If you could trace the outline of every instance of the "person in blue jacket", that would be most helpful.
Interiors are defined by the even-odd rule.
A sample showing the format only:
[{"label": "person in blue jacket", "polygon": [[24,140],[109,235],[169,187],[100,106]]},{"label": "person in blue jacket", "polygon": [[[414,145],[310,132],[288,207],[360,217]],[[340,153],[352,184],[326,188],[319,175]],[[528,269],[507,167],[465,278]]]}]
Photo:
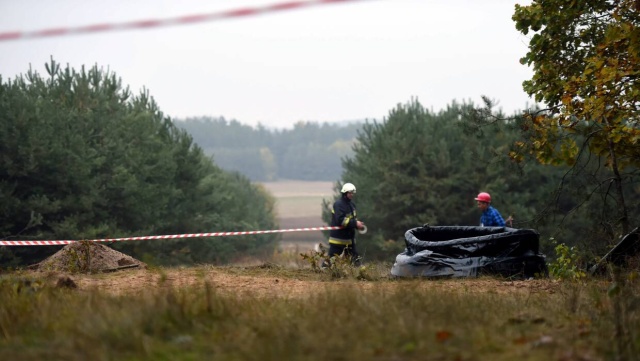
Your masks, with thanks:
[{"label": "person in blue jacket", "polygon": [[476,199],[478,208],[483,212],[480,218],[480,226],[485,227],[505,227],[505,221],[499,211],[490,205],[491,201],[491,197],[489,193],[482,192],[477,195]]},{"label": "person in blue jacket", "polygon": [[358,265],[360,261],[356,248],[355,238],[356,230],[365,230],[365,224],[361,221],[357,219],[356,205],[352,200],[356,192],[356,187],[351,183],[345,183],[341,190],[341,197],[333,205],[332,211],[331,226],[342,228],[330,230],[328,257],[330,258],[336,255],[344,255],[350,257],[353,264]]}]

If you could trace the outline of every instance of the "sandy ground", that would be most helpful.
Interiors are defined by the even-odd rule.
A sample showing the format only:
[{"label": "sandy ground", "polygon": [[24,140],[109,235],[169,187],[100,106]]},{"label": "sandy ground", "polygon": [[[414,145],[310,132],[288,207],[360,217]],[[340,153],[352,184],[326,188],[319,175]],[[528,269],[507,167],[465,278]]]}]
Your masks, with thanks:
[{"label": "sandy ground", "polygon": [[241,296],[266,297],[305,298],[321,292],[348,287],[358,287],[366,291],[422,288],[443,291],[452,291],[470,293],[480,292],[484,293],[507,294],[553,293],[558,292],[559,284],[549,279],[508,281],[493,278],[437,280],[413,279],[370,281],[357,281],[349,280],[327,281],[305,280],[279,277],[267,274],[254,276],[244,275],[241,267],[234,271],[223,267],[199,266],[201,267],[157,269],[128,269],[110,273],[94,274],[39,273],[32,276],[48,278],[52,283],[65,279],[71,279],[79,291],[97,290],[114,295],[138,294],[147,292],[160,291],[171,287],[180,288],[189,286],[204,287],[208,283],[216,292]]}]

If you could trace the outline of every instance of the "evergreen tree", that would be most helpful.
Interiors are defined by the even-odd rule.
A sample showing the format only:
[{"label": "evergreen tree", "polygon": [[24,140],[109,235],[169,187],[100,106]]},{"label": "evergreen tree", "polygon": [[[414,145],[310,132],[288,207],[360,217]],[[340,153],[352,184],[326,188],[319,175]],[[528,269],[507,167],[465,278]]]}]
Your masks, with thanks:
[{"label": "evergreen tree", "polygon": [[[185,233],[274,225],[273,200],[243,177],[226,173],[212,163],[184,130],[175,127],[169,118],[165,117],[146,91],[134,97],[113,73],[105,72],[95,66],[88,70],[62,69],[54,60],[46,65],[48,79],[31,70],[12,81],[0,82],[0,186],[1,203],[0,235],[7,239],[77,239],[112,238],[125,236]],[[190,242],[185,249],[179,241],[147,242],[117,246],[130,249],[135,257],[147,253],[150,259],[175,263],[178,259],[182,262],[225,260],[247,247],[239,243],[217,240],[209,242]],[[0,261],[7,265],[34,261],[56,250],[44,247],[2,249]],[[273,249],[276,236],[264,236],[261,242],[253,242],[251,249]],[[209,249],[225,247],[225,253],[209,251],[193,252],[189,250],[203,247]],[[179,249],[188,256],[177,258],[166,256]]]}]

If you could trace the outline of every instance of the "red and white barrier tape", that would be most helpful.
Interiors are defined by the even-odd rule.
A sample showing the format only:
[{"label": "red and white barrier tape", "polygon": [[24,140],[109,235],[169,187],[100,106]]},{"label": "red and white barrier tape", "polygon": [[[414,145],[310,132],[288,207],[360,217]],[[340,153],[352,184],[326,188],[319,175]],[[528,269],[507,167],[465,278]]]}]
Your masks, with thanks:
[{"label": "red and white barrier tape", "polygon": [[117,23],[94,24],[90,25],[75,27],[65,27],[54,28],[32,31],[13,31],[0,33],[0,41],[6,41],[30,38],[48,37],[101,32],[120,30],[143,29],[165,26],[181,25],[220,20],[228,18],[233,18],[257,15],[265,13],[283,11],[296,9],[318,5],[323,5],[333,3],[343,3],[363,0],[311,0],[309,1],[292,1],[251,8],[243,8],[213,13],[196,14],[164,19],[151,19]]},{"label": "red and white barrier tape", "polygon": [[[298,228],[278,230],[245,231],[229,232],[200,233],[190,234],[167,235],[153,236],[142,236],[118,238],[85,240],[91,242],[113,242],[139,240],[175,239],[190,238],[200,238],[226,236],[232,236],[258,234],[280,233],[291,232],[312,231],[333,230],[343,228],[338,226],[327,226],[321,227]],[[78,240],[0,240],[0,246],[34,246],[57,245],[66,245],[74,242],[78,242]]]}]

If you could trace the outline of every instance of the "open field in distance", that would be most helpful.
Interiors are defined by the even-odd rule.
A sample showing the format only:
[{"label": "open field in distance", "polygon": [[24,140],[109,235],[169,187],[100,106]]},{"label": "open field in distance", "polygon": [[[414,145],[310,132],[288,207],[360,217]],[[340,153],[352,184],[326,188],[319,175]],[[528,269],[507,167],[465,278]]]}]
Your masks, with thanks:
[{"label": "open field in distance", "polygon": [[[322,199],[331,200],[333,192],[333,182],[325,181],[311,181],[284,180],[275,182],[260,182],[276,199],[276,207],[280,229],[302,228],[326,226],[322,219]],[[282,248],[302,251],[312,248],[315,243],[323,241],[325,237],[321,231],[312,232],[296,232],[282,233]]]},{"label": "open field in distance", "polygon": [[311,181],[289,180],[281,180],[274,182],[260,182],[258,183],[264,186],[277,197],[311,196],[322,196],[331,197],[333,190],[333,182],[327,181]]}]

